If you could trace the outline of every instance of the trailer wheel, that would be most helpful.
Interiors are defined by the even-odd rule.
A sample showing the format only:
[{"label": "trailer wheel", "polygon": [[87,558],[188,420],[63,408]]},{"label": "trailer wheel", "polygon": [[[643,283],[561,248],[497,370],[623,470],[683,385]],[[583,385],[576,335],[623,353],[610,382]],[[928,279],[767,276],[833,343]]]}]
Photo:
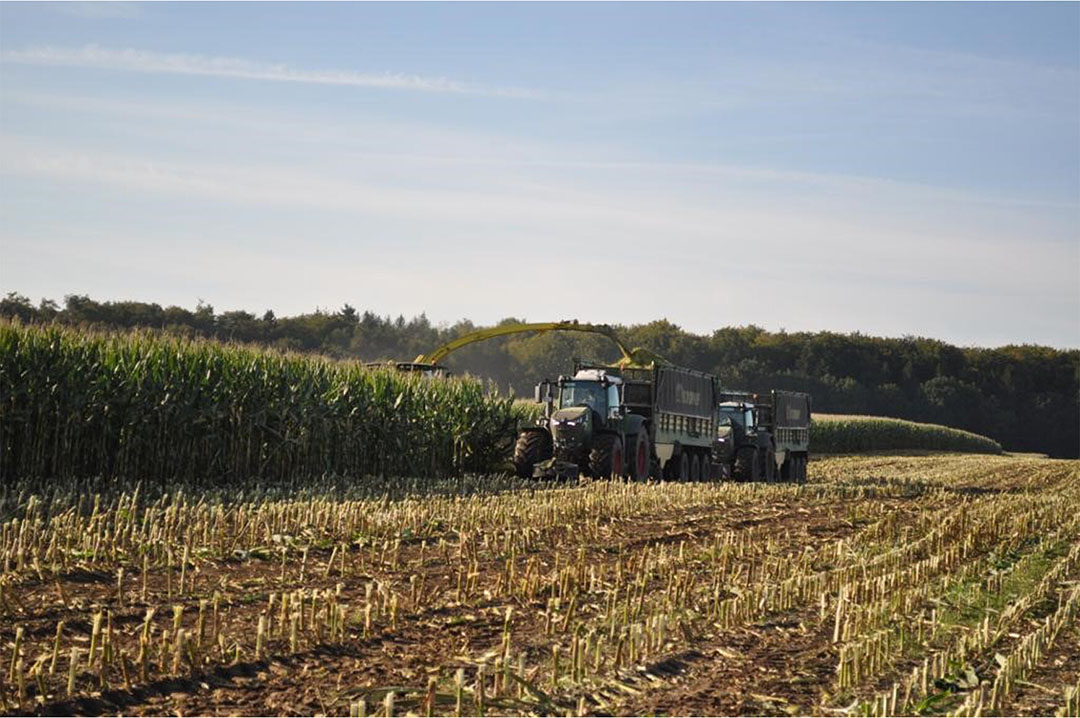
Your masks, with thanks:
[{"label": "trailer wheel", "polygon": [[797,475],[796,471],[797,467],[797,460],[795,456],[788,451],[780,468],[780,480],[784,482],[793,481],[797,479]]},{"label": "trailer wheel", "polygon": [[636,481],[644,481],[648,479],[650,475],[652,466],[649,439],[645,432],[641,431],[634,438],[632,453],[629,458],[630,478]]},{"label": "trailer wheel", "polygon": [[622,476],[624,469],[623,452],[622,443],[619,437],[613,434],[600,434],[595,439],[593,447],[589,454],[589,463],[590,473],[596,478],[608,478]]},{"label": "trailer wheel", "polygon": [[690,463],[690,480],[696,482],[700,481],[702,478],[701,458],[695,453],[692,457]]},{"label": "trailer wheel", "polygon": [[806,482],[807,476],[808,456],[804,455],[800,455],[797,460],[797,470],[796,481],[801,484]]},{"label": "trailer wheel", "polygon": [[535,464],[550,458],[552,454],[551,437],[544,431],[527,431],[520,434],[515,444],[513,460],[516,474],[520,477],[531,478]]},{"label": "trailer wheel", "polygon": [[758,451],[752,447],[744,447],[737,450],[735,460],[733,475],[737,481],[755,481],[759,480],[760,468],[758,458]]}]

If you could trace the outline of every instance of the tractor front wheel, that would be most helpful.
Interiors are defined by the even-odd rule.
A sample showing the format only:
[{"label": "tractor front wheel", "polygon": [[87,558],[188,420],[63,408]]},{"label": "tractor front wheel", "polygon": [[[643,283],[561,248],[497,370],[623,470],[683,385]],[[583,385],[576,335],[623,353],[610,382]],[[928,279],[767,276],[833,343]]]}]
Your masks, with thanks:
[{"label": "tractor front wheel", "polygon": [[758,481],[760,478],[760,466],[757,449],[753,447],[744,447],[739,449],[736,453],[734,469],[734,477],[739,481]]},{"label": "tractor front wheel", "polygon": [[520,477],[531,478],[535,464],[548,459],[552,457],[552,445],[550,436],[545,431],[527,431],[520,434],[515,444],[513,462],[516,474]]}]

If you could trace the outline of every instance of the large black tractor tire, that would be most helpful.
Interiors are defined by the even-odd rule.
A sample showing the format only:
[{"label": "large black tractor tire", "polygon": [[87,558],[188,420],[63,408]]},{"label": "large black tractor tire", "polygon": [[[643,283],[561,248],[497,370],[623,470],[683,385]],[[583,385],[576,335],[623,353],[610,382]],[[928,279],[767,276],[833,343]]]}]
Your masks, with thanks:
[{"label": "large black tractor tire", "polygon": [[806,483],[807,477],[808,456],[804,455],[799,455],[797,458],[797,468],[796,481],[801,484]]},{"label": "large black tractor tire", "polygon": [[747,482],[751,482],[760,480],[760,475],[759,452],[753,447],[744,447],[737,450],[735,459],[734,472],[734,478],[738,481]]},{"label": "large black tractor tire", "polygon": [[696,453],[691,457],[690,464],[690,480],[696,482],[702,481],[702,464],[700,456]]},{"label": "large black tractor tire", "polygon": [[589,467],[591,475],[596,478],[608,478],[621,476],[624,471],[623,449],[622,443],[617,435],[611,434],[601,434],[596,436],[589,454]]},{"label": "large black tractor tire", "polygon": [[548,459],[552,456],[551,437],[544,431],[527,431],[521,433],[515,443],[513,461],[515,472],[519,477],[532,478],[535,464]]},{"label": "large black tractor tire", "polygon": [[642,431],[628,439],[628,451],[626,457],[627,473],[633,481],[646,481],[652,473],[653,468],[650,444],[648,435]]},{"label": "large black tractor tire", "polygon": [[767,449],[762,452],[761,461],[762,459],[762,474],[763,480],[767,483],[773,483],[777,480],[776,469],[775,455],[772,449]]},{"label": "large black tractor tire", "polygon": [[797,459],[794,455],[788,452],[779,470],[779,477],[781,482],[790,482],[796,480]]}]

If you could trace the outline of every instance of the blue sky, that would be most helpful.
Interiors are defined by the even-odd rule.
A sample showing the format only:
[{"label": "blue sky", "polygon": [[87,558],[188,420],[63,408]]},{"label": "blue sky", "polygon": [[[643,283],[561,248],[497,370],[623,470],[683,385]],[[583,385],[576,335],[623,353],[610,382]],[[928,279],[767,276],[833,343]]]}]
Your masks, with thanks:
[{"label": "blue sky", "polygon": [[69,293],[193,306],[200,298],[217,308],[289,314],[349,304],[387,314],[489,323],[505,316],[633,323],[664,317],[697,333],[732,324],[936,337],[962,344],[1036,343],[1080,347],[1080,5],[1073,3],[387,4],[3,3],[0,11],[0,290],[58,299]]}]

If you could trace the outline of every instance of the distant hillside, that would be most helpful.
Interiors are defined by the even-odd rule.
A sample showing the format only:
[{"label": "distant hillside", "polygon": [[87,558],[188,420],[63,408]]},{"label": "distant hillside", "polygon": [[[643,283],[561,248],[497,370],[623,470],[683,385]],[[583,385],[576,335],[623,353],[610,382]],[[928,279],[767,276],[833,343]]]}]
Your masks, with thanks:
[{"label": "distant hillside", "polygon": [[[811,392],[816,412],[894,417],[955,427],[993,438],[1009,450],[1040,452],[1059,457],[1080,457],[1080,351],[1027,345],[996,348],[961,348],[936,340],[916,337],[890,338],[828,332],[769,332],[754,326],[720,328],[707,336],[691,334],[666,320],[619,328],[630,345],[648,347],[677,363],[715,373],[727,387],[763,392],[773,387]],[[260,317],[240,311],[218,313],[205,304],[193,310],[138,302],[97,302],[85,296],[68,296],[62,306],[47,300],[36,306],[20,295],[10,294],[0,302],[0,316],[30,322],[54,322],[110,328],[149,327],[176,334],[254,343],[342,358],[374,359],[410,359],[476,327],[466,320],[447,327],[434,327],[424,315],[410,319],[383,317],[345,305],[341,310],[280,318],[268,311]],[[448,358],[450,368],[487,377],[523,396],[531,395],[534,382],[568,372],[573,356],[613,360],[617,352],[602,336],[551,333],[539,336],[513,335],[466,347]]]}]

